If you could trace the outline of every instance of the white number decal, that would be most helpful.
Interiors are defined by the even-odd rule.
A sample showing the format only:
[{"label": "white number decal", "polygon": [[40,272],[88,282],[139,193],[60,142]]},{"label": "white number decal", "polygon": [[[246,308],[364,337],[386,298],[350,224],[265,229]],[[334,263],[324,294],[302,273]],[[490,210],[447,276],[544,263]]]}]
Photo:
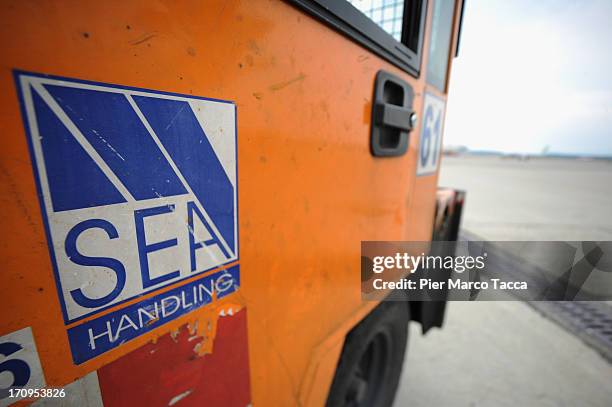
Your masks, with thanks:
[{"label": "white number decal", "polygon": [[32,330],[28,327],[12,333],[0,337],[0,406],[5,406],[13,403],[24,397],[23,395],[12,395],[11,390],[27,388],[44,388],[45,382],[40,362],[32,334]]},{"label": "white number decal", "polygon": [[442,130],[445,103],[444,101],[430,94],[426,93],[424,99],[423,120],[421,128],[420,143],[418,158],[417,175],[428,175],[436,172],[438,165],[441,146]]}]

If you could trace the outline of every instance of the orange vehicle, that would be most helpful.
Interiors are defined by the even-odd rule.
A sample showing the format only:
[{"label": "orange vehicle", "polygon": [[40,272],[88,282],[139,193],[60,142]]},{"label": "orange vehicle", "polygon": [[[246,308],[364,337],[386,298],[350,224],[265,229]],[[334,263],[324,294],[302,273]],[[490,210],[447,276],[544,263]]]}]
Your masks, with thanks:
[{"label": "orange vehicle", "polygon": [[449,70],[457,48],[463,2],[446,0],[365,1],[319,0],[73,2],[58,0],[41,2],[6,1],[0,5],[2,141],[0,196],[2,200],[2,311],[0,323],[0,405],[55,400],[68,405],[165,405],[250,406],[390,405],[402,366],[409,319],[421,322],[424,330],[442,325],[444,303],[363,302],[360,290],[360,242],[367,240],[456,240],[463,196],[455,191],[436,192]]}]

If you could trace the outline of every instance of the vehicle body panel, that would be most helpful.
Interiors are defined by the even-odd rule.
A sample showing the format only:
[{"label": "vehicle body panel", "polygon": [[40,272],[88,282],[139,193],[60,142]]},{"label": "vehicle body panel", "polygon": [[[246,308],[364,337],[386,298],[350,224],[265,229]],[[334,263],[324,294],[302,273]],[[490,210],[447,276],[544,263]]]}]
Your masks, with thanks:
[{"label": "vehicle body panel", "polygon": [[[405,79],[415,90],[414,111],[421,112],[426,78],[414,78],[291,5],[282,1],[229,1],[31,2],[4,2],[1,7],[0,45],[3,64],[0,68],[0,128],[4,138],[2,145],[0,195],[3,211],[1,257],[3,261],[3,306],[0,335],[31,326],[48,387],[60,387],[117,363],[159,341],[167,348],[174,345],[168,335],[184,335],[195,319],[215,324],[221,312],[247,310],[246,326],[251,402],[257,405],[321,405],[326,397],[345,334],[377,304],[361,301],[359,286],[360,240],[430,240],[432,232],[438,174],[416,178],[419,125],[410,135],[408,152],[400,157],[384,159],[372,157],[369,147],[372,91],[376,74],[381,68]],[[13,69],[107,83],[233,101],[237,107],[241,290],[211,306],[175,320],[78,366],[73,363],[59,304],[27,142],[13,78]],[[161,367],[169,377],[181,368],[168,360]],[[208,337],[211,356],[215,355],[214,335]],[[423,49],[428,50],[429,27],[427,23]],[[445,99],[446,95],[427,86],[427,90]],[[455,10],[455,28],[460,14]],[[127,304],[147,298],[150,293]],[[422,64],[428,63],[425,50]]]}]

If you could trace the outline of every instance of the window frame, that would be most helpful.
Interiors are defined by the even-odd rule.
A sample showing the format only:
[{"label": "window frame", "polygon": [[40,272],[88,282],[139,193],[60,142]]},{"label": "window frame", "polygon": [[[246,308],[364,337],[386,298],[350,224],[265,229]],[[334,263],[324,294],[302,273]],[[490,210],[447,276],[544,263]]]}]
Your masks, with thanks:
[{"label": "window frame", "polygon": [[[416,78],[420,76],[428,4],[428,0],[412,0],[421,2],[421,13],[418,34],[417,51],[412,50],[402,43],[398,41],[381,27],[352,5],[347,0],[287,0],[291,3],[368,49]],[[402,36],[408,19],[403,15],[402,22]]]},{"label": "window frame", "polygon": [[[429,71],[432,61],[432,48],[435,25],[434,27],[434,18],[436,17],[435,8],[437,4],[441,4],[443,0],[437,0],[433,7],[429,23],[431,27],[429,31],[428,40],[428,47],[427,51],[428,55],[428,60],[426,66],[424,67],[425,81],[428,86],[444,94],[448,93],[448,86],[451,64],[452,59],[458,55],[459,37],[455,26],[458,12],[461,12],[459,24],[463,23],[462,22],[464,6],[464,0],[452,0],[452,5],[448,43],[448,48],[444,59],[446,64],[443,75],[445,76],[441,83],[433,83],[431,72]],[[454,40],[457,33],[457,41],[455,45]],[[461,7],[460,11],[458,7]],[[443,85],[440,87],[437,85]]]}]

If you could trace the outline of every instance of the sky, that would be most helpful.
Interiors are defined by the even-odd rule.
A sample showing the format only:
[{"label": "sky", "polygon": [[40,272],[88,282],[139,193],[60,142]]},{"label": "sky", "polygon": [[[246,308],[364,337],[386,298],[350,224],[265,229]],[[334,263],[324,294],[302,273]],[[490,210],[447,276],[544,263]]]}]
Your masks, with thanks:
[{"label": "sky", "polygon": [[454,60],[450,81],[444,141],[446,146],[465,146],[472,150],[492,150],[513,153],[540,153],[546,148],[552,153],[612,156],[612,0],[580,0],[576,1],[550,0],[467,0],[464,18],[459,57]]}]

